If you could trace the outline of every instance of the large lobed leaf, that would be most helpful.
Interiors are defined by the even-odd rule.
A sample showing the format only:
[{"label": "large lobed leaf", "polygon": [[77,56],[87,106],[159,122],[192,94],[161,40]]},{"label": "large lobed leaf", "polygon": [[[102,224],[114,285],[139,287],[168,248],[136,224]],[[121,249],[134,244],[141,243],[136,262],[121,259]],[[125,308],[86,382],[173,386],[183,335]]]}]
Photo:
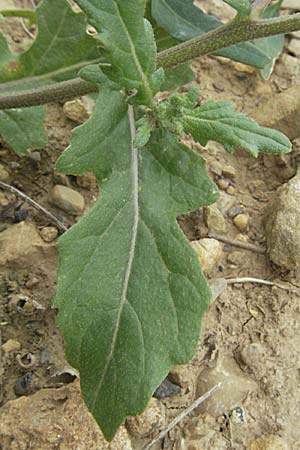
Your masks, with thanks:
[{"label": "large lobed leaf", "polygon": [[[9,51],[5,38],[0,34],[0,82],[15,80],[27,77],[23,83],[9,87],[5,85],[0,86],[1,92],[7,92],[49,84],[54,81],[66,79],[76,76],[79,68],[100,58],[95,39],[86,33],[87,20],[83,13],[74,13],[67,0],[42,0],[37,8],[38,35],[29,50],[19,55],[14,54]],[[31,149],[43,147],[47,141],[44,128],[45,107],[34,107],[0,112],[0,134],[7,143],[21,156],[25,154]]]},{"label": "large lobed leaf", "polygon": [[156,46],[153,31],[149,22],[144,17],[146,4],[145,0],[106,0],[76,0],[76,2],[86,14],[90,23],[96,28],[99,33],[99,38],[103,45],[112,67],[104,72],[112,79],[116,80],[128,89],[138,89],[139,93],[137,98],[139,102],[151,106],[153,94],[155,87],[152,78],[156,63]]},{"label": "large lobed leaf", "polygon": [[112,439],[117,428],[127,415],[135,415],[142,412],[155,389],[164,378],[172,366],[185,363],[192,357],[197,343],[201,318],[210,298],[210,292],[200,269],[196,255],[182,233],[176,221],[176,216],[214,202],[218,196],[216,187],[207,176],[203,159],[178,142],[176,137],[165,131],[155,131],[146,147],[138,150],[132,147],[134,128],[130,123],[126,104],[122,93],[102,88],[93,114],[88,122],[74,131],[71,145],[58,161],[57,169],[72,174],[94,172],[99,180],[100,198],[92,210],[60,239],[60,263],[57,292],[54,304],[59,308],[58,323],[64,335],[68,360],[80,371],[82,391],[86,402],[108,440]]}]

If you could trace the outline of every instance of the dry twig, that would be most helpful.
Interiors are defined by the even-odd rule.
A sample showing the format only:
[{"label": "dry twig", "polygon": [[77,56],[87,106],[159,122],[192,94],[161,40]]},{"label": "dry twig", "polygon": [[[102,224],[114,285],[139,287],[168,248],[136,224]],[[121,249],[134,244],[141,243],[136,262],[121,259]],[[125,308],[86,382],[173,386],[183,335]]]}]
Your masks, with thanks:
[{"label": "dry twig", "polygon": [[185,410],[180,414],[163,430],[159,433],[159,435],[148,444],[144,446],[142,450],[148,450],[156,443],[160,440],[181,421],[196,408],[211,396],[221,387],[221,383],[219,383],[216,385],[206,393],[194,402]]},{"label": "dry twig", "polygon": [[0,187],[16,195],[21,198],[36,209],[47,217],[53,222],[54,222],[60,231],[63,232],[67,231],[68,228],[54,216],[54,215],[39,204],[25,194],[14,187],[5,183],[1,181],[0,182]]},{"label": "dry twig", "polygon": [[265,254],[266,253],[266,249],[262,247],[254,245],[249,243],[236,240],[229,238],[226,236],[220,235],[209,231],[208,236],[210,238],[212,238],[224,243],[237,247],[251,251],[261,254]]},{"label": "dry twig", "polygon": [[249,277],[245,277],[241,278],[238,278],[226,279],[227,284],[247,283],[256,283],[270,286],[274,286],[287,291],[297,292],[295,291],[297,290],[292,287],[286,286],[279,283],[261,279]]}]

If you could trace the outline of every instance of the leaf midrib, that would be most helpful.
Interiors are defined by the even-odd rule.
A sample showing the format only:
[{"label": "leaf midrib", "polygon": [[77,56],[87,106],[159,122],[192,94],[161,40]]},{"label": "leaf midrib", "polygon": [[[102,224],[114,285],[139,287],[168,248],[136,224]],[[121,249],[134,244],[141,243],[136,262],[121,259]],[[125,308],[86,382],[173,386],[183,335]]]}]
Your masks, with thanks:
[{"label": "leaf midrib", "polygon": [[97,399],[109,366],[113,356],[119,330],[123,309],[126,303],[128,302],[127,297],[128,286],[135,253],[139,220],[139,201],[138,178],[138,151],[134,144],[136,133],[135,120],[133,106],[129,105],[128,108],[128,113],[131,137],[131,162],[132,184],[133,221],[131,232],[131,236],[129,254],[123,282],[123,286],[120,304],[118,309],[118,313],[111,345],[111,350],[109,354],[101,377],[95,392],[94,399],[91,407],[91,411],[94,412]]}]

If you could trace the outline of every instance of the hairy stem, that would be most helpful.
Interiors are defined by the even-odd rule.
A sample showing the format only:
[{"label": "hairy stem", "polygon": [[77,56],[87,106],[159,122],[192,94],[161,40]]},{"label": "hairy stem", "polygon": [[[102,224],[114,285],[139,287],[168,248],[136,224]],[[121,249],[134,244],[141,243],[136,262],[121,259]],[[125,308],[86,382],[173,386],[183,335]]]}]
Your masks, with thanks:
[{"label": "hairy stem", "polygon": [[[210,32],[170,48],[159,53],[157,57],[157,66],[166,68],[175,66],[203,55],[215,52],[229,46],[254,39],[300,30],[300,13],[293,15],[255,21],[249,19],[239,20],[234,20]],[[77,78],[73,80],[54,84],[48,87],[43,87],[32,90],[14,92],[0,96],[0,109],[9,109],[13,108],[40,105],[45,103],[65,100],[97,91],[96,85]]]}]

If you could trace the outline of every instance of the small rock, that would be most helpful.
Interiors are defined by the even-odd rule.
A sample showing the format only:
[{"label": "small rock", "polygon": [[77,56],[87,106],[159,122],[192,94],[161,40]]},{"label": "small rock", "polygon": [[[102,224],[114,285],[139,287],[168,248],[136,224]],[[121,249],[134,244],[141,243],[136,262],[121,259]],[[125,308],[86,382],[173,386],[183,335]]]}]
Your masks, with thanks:
[{"label": "small rock", "polygon": [[37,277],[33,276],[31,277],[30,277],[26,283],[26,287],[27,289],[31,289],[38,285],[40,280]]},{"label": "small rock", "polygon": [[63,111],[67,118],[74,121],[78,123],[84,123],[89,117],[89,112],[88,112],[86,103],[81,98],[77,98],[77,99],[66,102],[63,106]]},{"label": "small rock", "polygon": [[263,347],[260,343],[253,343],[248,345],[247,345],[243,348],[242,349],[240,353],[239,358],[244,365],[245,365],[255,372],[256,367],[258,367],[261,362],[264,358],[264,355],[265,351]]},{"label": "small rock", "polygon": [[14,389],[15,394],[18,396],[22,396],[27,395],[31,392],[32,378],[32,374],[33,373],[29,372],[25,374],[20,378],[19,378],[15,384]]},{"label": "small rock", "polygon": [[29,297],[25,295],[21,294],[16,294],[11,297],[8,304],[8,309],[11,313],[15,311],[22,314],[27,315],[31,315],[38,311],[44,311],[45,309],[41,304]]},{"label": "small rock", "polygon": [[197,409],[200,413],[204,411],[214,416],[219,416],[223,414],[227,414],[235,407],[243,402],[246,395],[250,392],[256,391],[257,387],[255,382],[241,370],[233,358],[227,356],[223,356],[218,359],[216,366],[212,369],[205,369],[201,371],[198,377],[197,393],[197,397],[202,395],[221,381],[222,387],[202,405]]},{"label": "small rock", "polygon": [[66,186],[72,188],[72,184],[69,177],[65,174],[54,172],[53,175],[53,182],[58,185],[61,185]]},{"label": "small rock", "polygon": [[84,209],[85,205],[84,197],[76,191],[68,187],[60,185],[56,185],[52,190],[51,195],[50,193],[49,201],[55,206],[70,214],[77,215],[82,213]]},{"label": "small rock", "polygon": [[153,395],[156,399],[168,398],[172,397],[177,396],[181,393],[181,389],[178,385],[174,384],[167,378],[166,378],[155,391]]},{"label": "small rock", "polygon": [[8,182],[10,177],[9,173],[7,171],[3,165],[1,163],[0,166],[0,181],[4,182]]},{"label": "small rock", "polygon": [[221,176],[222,172],[222,164],[217,161],[215,161],[211,163],[209,167],[211,172],[216,175]]},{"label": "small rock", "polygon": [[290,269],[295,269],[300,267],[300,210],[299,206],[300,202],[300,172],[286,184],[279,188],[278,192],[272,204],[266,209],[265,220],[266,238],[269,256],[273,262],[280,266]]},{"label": "small rock", "polygon": [[292,39],[289,44],[288,46],[288,50],[292,53],[297,56],[300,56],[300,40],[298,39]]},{"label": "small rock", "polygon": [[227,216],[230,218],[234,218],[238,215],[243,213],[244,211],[244,209],[243,208],[239,206],[237,206],[230,208],[227,212]]},{"label": "small rock", "polygon": [[229,181],[223,178],[220,178],[217,182],[218,187],[222,190],[226,190],[229,186]]},{"label": "small rock", "polygon": [[220,192],[220,197],[218,201],[215,204],[224,216],[225,216],[226,212],[232,207],[236,200],[231,196],[224,192]]},{"label": "small rock", "polygon": [[40,234],[42,238],[45,242],[49,243],[56,239],[58,235],[58,229],[52,226],[48,226],[50,227],[44,227],[40,232]]},{"label": "small rock", "polygon": [[158,400],[152,397],[145,411],[140,415],[133,417],[128,417],[126,420],[126,426],[128,430],[133,436],[138,437],[146,437],[150,435],[155,431],[159,430],[164,426],[165,420],[165,412],[163,404]]},{"label": "small rock", "polygon": [[233,166],[227,165],[229,166],[224,166],[222,172],[225,177],[231,178],[235,178],[236,176],[236,170]]},{"label": "small rock", "polygon": [[234,217],[233,221],[235,225],[239,230],[243,232],[244,231],[247,229],[249,223],[249,219],[248,215],[244,214],[239,214],[235,217]]},{"label": "small rock", "polygon": [[229,186],[226,191],[229,195],[233,195],[232,196],[236,194],[236,188],[233,186]]},{"label": "small rock", "polygon": [[190,242],[192,245],[198,256],[199,260],[202,270],[206,273],[210,271],[217,263],[221,257],[222,253],[222,246],[220,242],[214,239],[206,238],[197,241]]},{"label": "small rock", "polygon": [[88,173],[83,175],[79,175],[76,177],[76,181],[77,185],[85,189],[91,190],[95,190],[98,188],[98,184],[97,179],[95,175],[91,173]]},{"label": "small rock", "polygon": [[28,158],[37,163],[41,161],[41,156],[40,152],[36,151],[31,152],[28,156]]},{"label": "small rock", "polygon": [[204,219],[205,223],[209,230],[210,231],[214,231],[218,233],[225,233],[227,230],[227,225],[223,215],[216,205],[212,205],[205,208],[204,209]]},{"label": "small rock", "polygon": [[14,271],[19,267],[28,269],[32,267],[43,267],[47,264],[47,271],[49,271],[49,264],[53,265],[57,265],[57,251],[54,246],[50,246],[43,241],[35,227],[31,224],[26,222],[22,222],[11,226],[0,234],[0,266],[13,267]]},{"label": "small rock", "polygon": [[0,206],[6,206],[9,202],[7,198],[3,192],[0,192]]},{"label": "small rock", "polygon": [[10,339],[2,345],[2,349],[4,352],[5,353],[11,353],[17,351],[18,351],[21,349],[21,345],[19,341],[12,339]]},{"label": "small rock", "polygon": [[289,450],[289,446],[279,437],[275,435],[266,435],[256,439],[250,443],[250,450]]}]

